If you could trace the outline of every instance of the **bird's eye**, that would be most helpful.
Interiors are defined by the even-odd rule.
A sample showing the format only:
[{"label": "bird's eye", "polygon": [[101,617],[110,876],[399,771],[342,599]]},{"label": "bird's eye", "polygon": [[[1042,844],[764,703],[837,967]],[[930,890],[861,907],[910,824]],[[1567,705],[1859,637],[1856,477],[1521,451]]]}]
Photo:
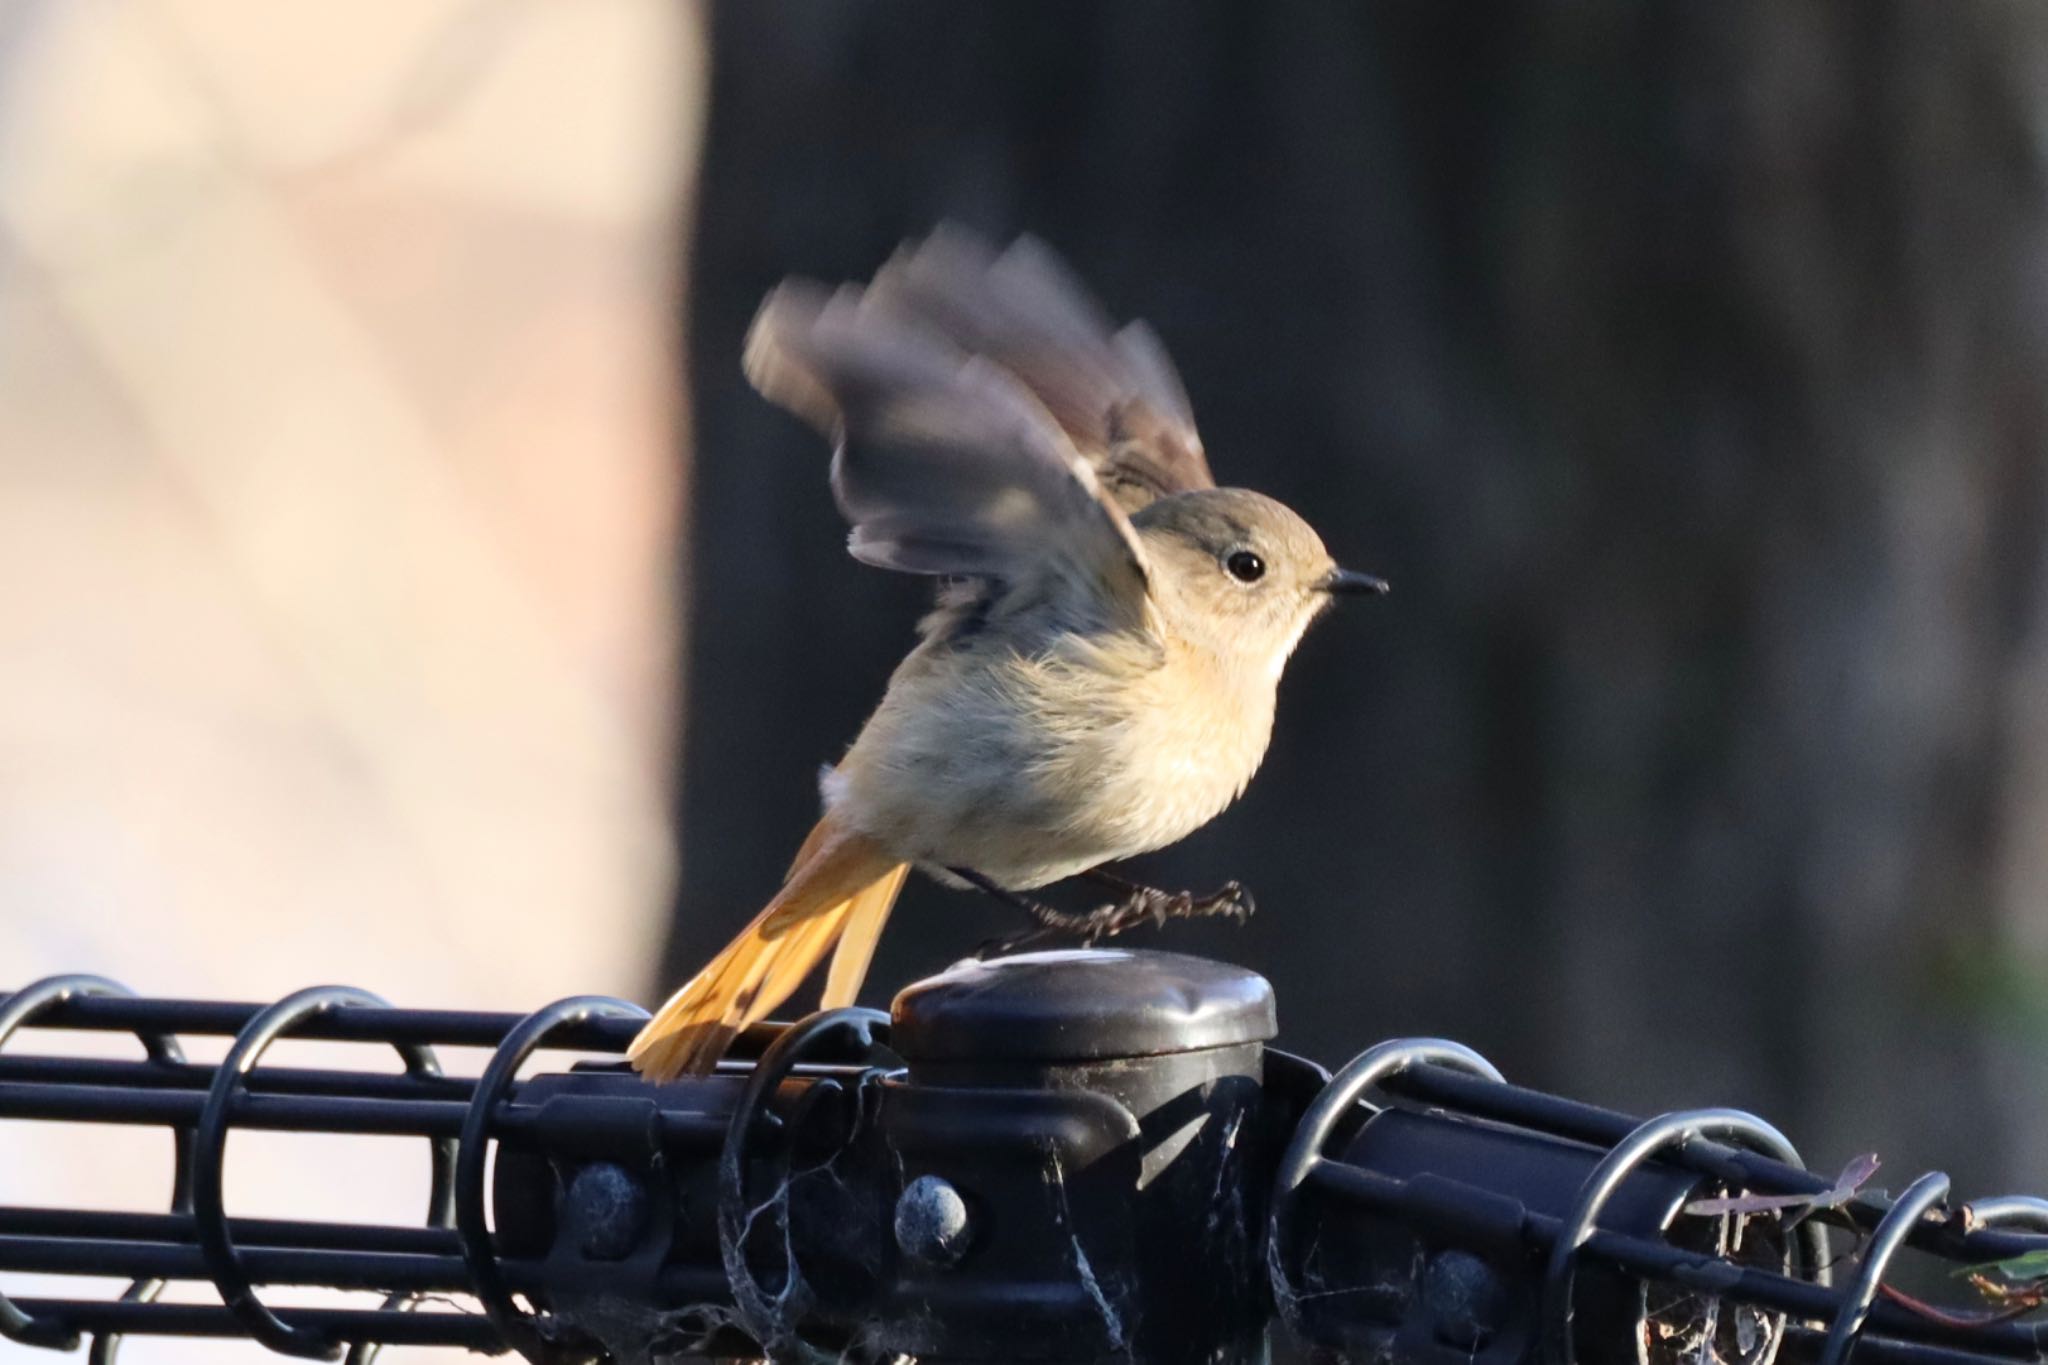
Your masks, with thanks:
[{"label": "bird's eye", "polygon": [[1225,561],[1225,568],[1230,575],[1241,582],[1249,584],[1257,581],[1263,577],[1266,571],[1266,564],[1259,555],[1248,550],[1239,550],[1230,554]]}]

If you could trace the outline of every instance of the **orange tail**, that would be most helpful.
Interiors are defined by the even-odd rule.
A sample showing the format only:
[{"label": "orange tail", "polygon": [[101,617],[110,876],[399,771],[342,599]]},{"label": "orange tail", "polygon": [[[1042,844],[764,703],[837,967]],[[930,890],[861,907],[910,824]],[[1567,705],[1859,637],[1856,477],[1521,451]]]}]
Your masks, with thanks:
[{"label": "orange tail", "polygon": [[744,931],[668,1001],[635,1038],[627,1055],[646,1078],[661,1083],[684,1073],[706,1074],[741,1030],[763,1018],[788,998],[825,956],[837,946],[824,997],[826,1007],[851,1003],[864,976],[876,941],[909,870],[869,839],[834,825],[828,813],[809,835],[780,892]]}]

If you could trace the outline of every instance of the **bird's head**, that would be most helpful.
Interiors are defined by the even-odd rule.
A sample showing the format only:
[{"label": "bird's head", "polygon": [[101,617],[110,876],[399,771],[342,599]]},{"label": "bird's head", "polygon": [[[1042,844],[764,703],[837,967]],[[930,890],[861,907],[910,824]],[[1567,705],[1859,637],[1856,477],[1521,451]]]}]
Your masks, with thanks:
[{"label": "bird's head", "polygon": [[1384,580],[1339,568],[1314,530],[1298,514],[1272,498],[1242,489],[1206,489],[1157,499],[1131,517],[1152,572],[1152,591],[1171,630],[1226,661],[1261,676],[1276,678],[1309,624],[1341,596],[1376,596],[1388,591]]}]

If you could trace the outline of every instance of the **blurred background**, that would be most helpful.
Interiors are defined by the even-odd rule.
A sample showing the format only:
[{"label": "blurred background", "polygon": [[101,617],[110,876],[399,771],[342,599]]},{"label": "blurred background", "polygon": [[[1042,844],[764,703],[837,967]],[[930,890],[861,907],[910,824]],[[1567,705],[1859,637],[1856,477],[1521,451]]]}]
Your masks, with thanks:
[{"label": "blurred background", "polygon": [[[406,1004],[529,1007],[569,993],[650,991],[676,866],[667,813],[684,601],[674,582],[686,483],[679,322],[704,95],[702,16],[672,0],[401,0],[371,5],[222,0],[0,0],[0,989],[60,970],[100,971],[146,993],[268,1001],[305,984],[346,981]],[[416,1222],[428,1188],[421,1144],[243,1133],[232,1139],[228,1204],[236,1213]],[[155,1210],[168,1198],[170,1151],[158,1135],[0,1123],[0,1200]],[[131,1341],[124,1360],[201,1362],[269,1358],[255,1345]],[[0,1360],[51,1358],[0,1340]],[[10,1293],[50,1292],[12,1275]]]},{"label": "blurred background", "polygon": [[[1053,242],[1120,317],[1149,318],[1184,372],[1216,471],[1306,510],[1341,559],[1391,578],[1394,596],[1320,625],[1289,672],[1267,767],[1237,810],[1139,872],[1166,886],[1245,880],[1262,906],[1248,927],[1176,926],[1159,942],[1247,962],[1277,985],[1285,1044],[1333,1063],[1388,1034],[1449,1033],[1524,1081],[1628,1110],[1726,1102],[1769,1115],[1823,1168],[1874,1147],[1894,1177],[1939,1163],[1968,1191],[2048,1187],[2048,11],[2017,3],[1395,4],[486,0],[278,7],[242,0],[0,0],[0,965],[8,979],[91,968],[153,993],[268,998],[314,980],[347,979],[409,1003],[527,1008],[572,991],[659,996],[759,908],[816,812],[815,772],[848,742],[905,648],[928,588],[848,561],[817,438],[745,387],[738,343],[761,293],[787,272],[857,278],[939,219]],[[870,976],[873,1003],[1013,923],[976,899],[913,884]],[[152,1208],[163,1175],[38,1151],[0,1129],[0,1166]],[[284,1150],[237,1207],[322,1198]]]}]

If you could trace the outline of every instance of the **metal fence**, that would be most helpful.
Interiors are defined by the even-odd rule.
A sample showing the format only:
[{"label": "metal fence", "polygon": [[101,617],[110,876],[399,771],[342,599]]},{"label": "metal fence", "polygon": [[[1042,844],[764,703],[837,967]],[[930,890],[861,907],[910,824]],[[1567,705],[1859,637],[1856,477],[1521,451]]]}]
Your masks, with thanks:
[{"label": "metal fence", "polygon": [[[562,1000],[527,1016],[395,1008],[351,987],[314,987],[269,1006],[139,998],[96,976],[55,977],[0,998],[0,1119],[147,1126],[173,1134],[177,1176],[163,1213],[0,1205],[0,1271],[132,1279],[120,1297],[0,1298],[0,1336],[111,1362],[124,1334],[248,1337],[289,1355],[368,1362],[382,1343],[434,1344],[555,1361],[769,1356],[777,1360],[1252,1362],[1267,1359],[1275,1326],[1312,1360],[1620,1365],[1937,1364],[2042,1358],[2036,1271],[2048,1279],[2048,1202],[2025,1196],[1952,1204],[1944,1175],[1924,1174],[1894,1197],[1812,1171],[1763,1119],[1719,1108],[1638,1119],[1507,1083],[1476,1053],[1435,1039],[1380,1043],[1335,1074],[1273,1048],[1273,995],[1255,974],[1177,954],[1098,950],[969,963],[904,991],[891,1014],[843,1009],[748,1033],[716,1075],[650,1087],[615,1060],[644,1017],[638,1007],[598,996]],[[221,1194],[228,1133],[257,1129],[417,1137],[432,1171],[430,1200],[415,1226],[230,1216]],[[396,1049],[404,1071],[262,1064],[266,1049],[287,1035]],[[1945,1267],[1973,1266],[2004,1298],[1984,1302],[1958,1280],[1940,1308],[1886,1283],[1904,1252]],[[135,1035],[147,1054],[138,1060],[36,1053],[43,1030]],[[363,1307],[291,1306],[294,1285],[374,1292]],[[436,1045],[494,1049],[477,1078],[443,1075]],[[540,1048],[598,1054],[566,1071],[519,1076]],[[180,1037],[231,1037],[219,1065],[186,1061]],[[166,1281],[210,1283],[218,1303],[158,1302]]]}]

